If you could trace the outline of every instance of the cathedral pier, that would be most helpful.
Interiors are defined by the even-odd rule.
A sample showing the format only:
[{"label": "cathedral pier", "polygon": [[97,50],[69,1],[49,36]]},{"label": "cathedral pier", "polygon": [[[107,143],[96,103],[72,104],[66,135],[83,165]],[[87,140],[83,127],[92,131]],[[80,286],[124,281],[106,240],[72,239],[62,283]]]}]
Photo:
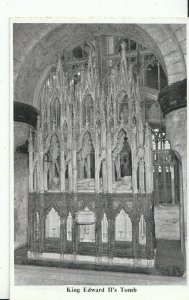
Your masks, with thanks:
[{"label": "cathedral pier", "polygon": [[[166,130],[167,136],[170,141],[172,148],[177,156],[180,163],[180,184],[179,188],[180,198],[180,229],[182,250],[185,257],[186,246],[187,232],[187,220],[186,216],[187,208],[187,122],[187,111],[186,104],[187,106],[186,95],[186,80],[181,80],[183,81],[176,82],[160,92],[158,101],[159,100],[165,119]],[[173,196],[175,200],[175,192],[176,191],[172,190]],[[174,173],[172,176],[172,181],[173,179]]]}]

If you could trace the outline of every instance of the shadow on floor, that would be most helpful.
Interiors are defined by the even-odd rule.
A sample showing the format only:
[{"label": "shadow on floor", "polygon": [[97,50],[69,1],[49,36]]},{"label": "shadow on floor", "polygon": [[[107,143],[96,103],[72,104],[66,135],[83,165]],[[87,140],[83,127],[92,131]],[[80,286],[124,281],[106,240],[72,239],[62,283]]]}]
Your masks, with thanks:
[{"label": "shadow on floor", "polygon": [[157,239],[156,242],[155,269],[136,268],[117,266],[106,266],[94,265],[78,263],[77,264],[68,262],[50,261],[29,260],[27,257],[27,247],[21,248],[15,251],[15,264],[22,265],[33,265],[44,266],[69,268],[82,269],[86,269],[108,271],[113,271],[133,273],[139,273],[159,275],[176,276],[183,276],[185,269],[183,256],[181,252],[181,248],[180,241],[176,240],[171,240]]}]

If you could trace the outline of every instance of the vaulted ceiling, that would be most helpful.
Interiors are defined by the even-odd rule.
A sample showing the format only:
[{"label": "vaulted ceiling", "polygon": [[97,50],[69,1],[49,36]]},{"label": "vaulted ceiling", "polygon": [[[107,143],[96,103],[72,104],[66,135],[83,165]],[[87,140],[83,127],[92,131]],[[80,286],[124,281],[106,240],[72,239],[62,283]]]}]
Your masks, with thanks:
[{"label": "vaulted ceiling", "polygon": [[108,24],[104,23],[100,24],[90,23],[74,24],[40,23],[42,24],[32,23],[15,23],[13,29],[13,39],[14,45],[13,49],[14,69],[14,100],[30,104],[35,106],[35,91],[40,79],[49,67],[57,61],[56,54],[64,49],[70,50],[84,41],[95,37],[101,35],[124,36],[137,41],[145,46],[153,52],[160,61],[167,75],[169,84],[177,81],[186,78],[186,25],[182,24],[174,24],[170,25],[166,24]]}]

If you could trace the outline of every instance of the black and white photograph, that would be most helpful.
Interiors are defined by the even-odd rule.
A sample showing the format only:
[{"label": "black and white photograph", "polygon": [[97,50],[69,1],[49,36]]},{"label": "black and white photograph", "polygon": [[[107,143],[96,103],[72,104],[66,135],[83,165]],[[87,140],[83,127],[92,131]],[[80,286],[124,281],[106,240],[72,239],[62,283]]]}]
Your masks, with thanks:
[{"label": "black and white photograph", "polygon": [[12,25],[12,45],[14,149],[14,202],[14,286],[65,286],[68,294],[94,291],[111,293],[111,287],[122,292],[135,293],[135,286],[187,286],[186,256],[187,250],[187,120],[187,83],[186,22],[128,22],[70,22],[65,23],[32,21],[28,22],[16,20]]}]

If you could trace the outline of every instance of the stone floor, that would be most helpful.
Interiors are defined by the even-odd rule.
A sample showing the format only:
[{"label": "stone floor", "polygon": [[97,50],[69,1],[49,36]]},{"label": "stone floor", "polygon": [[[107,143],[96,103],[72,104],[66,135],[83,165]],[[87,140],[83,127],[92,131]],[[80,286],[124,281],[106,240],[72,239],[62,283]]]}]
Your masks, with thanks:
[{"label": "stone floor", "polygon": [[116,272],[95,271],[91,270],[79,270],[62,268],[50,267],[37,266],[15,265],[15,284],[18,285],[111,285],[174,285],[185,285],[187,280],[183,277],[163,276],[159,276],[143,274],[136,274]]}]

